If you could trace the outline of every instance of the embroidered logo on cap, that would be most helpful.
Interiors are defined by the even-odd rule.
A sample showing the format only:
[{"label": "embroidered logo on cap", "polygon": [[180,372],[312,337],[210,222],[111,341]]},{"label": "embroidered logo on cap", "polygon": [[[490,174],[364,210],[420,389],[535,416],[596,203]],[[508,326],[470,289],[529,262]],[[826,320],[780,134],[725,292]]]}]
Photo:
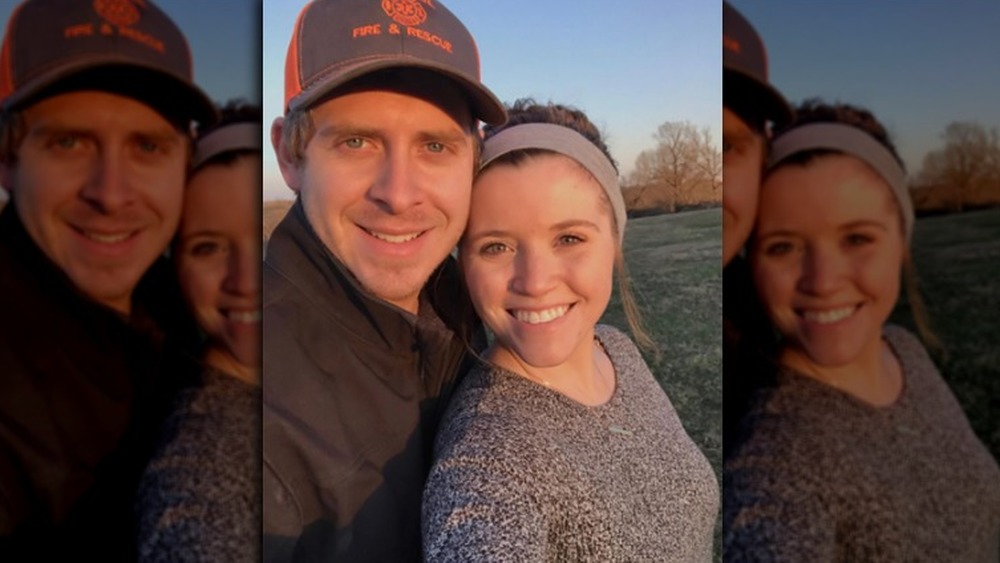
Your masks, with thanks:
[{"label": "embroidered logo on cap", "polygon": [[140,12],[134,4],[132,0],[94,0],[93,6],[96,13],[113,25],[124,27],[128,27],[137,23],[140,18]]},{"label": "embroidered logo on cap", "polygon": [[406,26],[416,26],[424,22],[427,18],[427,14],[419,0],[382,0],[382,7],[386,14],[399,24]]},{"label": "embroidered logo on cap", "polygon": [[93,10],[106,21],[97,26],[92,22],[88,22],[72,25],[63,29],[63,36],[67,39],[90,37],[99,34],[105,36],[118,36],[144,45],[162,54],[166,54],[166,48],[164,42],[156,37],[133,27],[140,19],[141,15],[139,7],[146,7],[145,0],[93,0]]},{"label": "embroidered logo on cap", "polygon": [[381,5],[384,12],[395,21],[386,27],[381,23],[374,23],[355,27],[351,29],[351,39],[378,37],[386,33],[390,35],[405,35],[431,44],[450,54],[453,54],[453,46],[450,40],[429,32],[416,26],[426,21],[427,15],[424,5],[434,9],[433,0],[382,0]]}]

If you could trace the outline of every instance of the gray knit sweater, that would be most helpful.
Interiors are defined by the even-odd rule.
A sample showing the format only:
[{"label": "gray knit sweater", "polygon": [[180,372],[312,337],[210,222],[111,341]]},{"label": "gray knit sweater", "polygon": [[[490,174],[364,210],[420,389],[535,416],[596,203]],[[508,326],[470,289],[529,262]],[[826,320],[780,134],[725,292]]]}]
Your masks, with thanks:
[{"label": "gray knit sweater", "polygon": [[711,561],[712,533],[718,510],[718,484],[708,461],[685,432],[673,408],[629,338],[612,327],[597,326],[597,335],[615,367],[618,383],[610,401],[598,407],[583,406],[558,393],[495,366],[477,368],[468,374],[452,401],[438,434],[435,463],[425,490],[423,510],[424,557],[428,561],[571,561],[575,562],[654,561]]},{"label": "gray knit sweater", "polygon": [[996,562],[1000,553],[1000,468],[972,431],[960,407],[917,338],[900,328],[887,326],[883,334],[901,362],[904,379],[902,395],[889,407],[875,407],[808,377],[790,372],[779,373],[777,386],[759,393],[745,421],[746,441],[727,462],[724,471],[724,560],[737,561]]},{"label": "gray knit sweater", "polygon": [[202,386],[186,390],[180,394],[174,411],[164,424],[163,443],[144,474],[139,488],[137,506],[139,522],[139,560],[145,563],[162,562],[234,562],[255,561],[259,558],[260,530],[260,389],[228,375],[207,369]]}]

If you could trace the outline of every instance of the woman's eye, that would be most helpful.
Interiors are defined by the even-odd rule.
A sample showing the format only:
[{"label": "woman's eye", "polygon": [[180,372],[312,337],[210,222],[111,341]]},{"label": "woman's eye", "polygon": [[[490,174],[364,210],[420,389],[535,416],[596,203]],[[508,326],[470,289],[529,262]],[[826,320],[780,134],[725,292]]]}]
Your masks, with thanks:
[{"label": "woman's eye", "polygon": [[564,246],[569,245],[575,245],[584,242],[583,238],[576,235],[568,234],[564,235],[561,235],[558,240],[559,244]]},{"label": "woman's eye", "polygon": [[218,252],[221,248],[221,244],[214,242],[207,241],[203,242],[199,242],[191,247],[191,254],[195,256],[208,256]]},{"label": "woman's eye", "polygon": [[776,242],[766,245],[764,250],[766,255],[771,256],[780,256],[788,254],[794,250],[794,245],[790,242],[782,241],[780,242]]},{"label": "woman's eye", "polygon": [[868,244],[872,242],[873,238],[869,235],[857,233],[847,235],[846,240],[847,244],[851,246],[863,246]]},{"label": "woman's eye", "polygon": [[493,243],[488,243],[482,246],[480,250],[480,254],[489,256],[498,255],[502,254],[508,251],[509,249],[505,244],[498,242],[491,242]]}]

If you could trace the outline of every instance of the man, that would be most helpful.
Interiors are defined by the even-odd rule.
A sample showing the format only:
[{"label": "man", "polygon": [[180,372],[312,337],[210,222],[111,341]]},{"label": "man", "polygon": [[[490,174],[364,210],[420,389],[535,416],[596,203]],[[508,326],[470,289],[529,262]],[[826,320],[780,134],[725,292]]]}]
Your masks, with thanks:
[{"label": "man", "polygon": [[768,81],[768,65],[766,51],[759,36],[747,20],[728,3],[723,2],[723,29],[724,100],[723,117],[724,159],[724,185],[723,196],[724,215],[723,264],[728,265],[745,243],[752,229],[755,218],[759,187],[769,134],[768,122],[779,127],[791,121],[792,111],[787,102]]},{"label": "man", "polygon": [[477,47],[467,29],[438,1],[315,0],[304,8],[297,21],[286,63],[285,116],[274,121],[272,139],[285,182],[298,194],[297,201],[269,240],[264,269],[264,491],[264,560],[395,561],[420,560],[420,504],[436,427],[458,376],[467,369],[467,351],[477,335],[477,322],[449,255],[464,229],[479,146],[477,119],[501,124],[506,118],[502,104],[480,83]]},{"label": "man", "polygon": [[151,434],[171,397],[165,347],[188,335],[170,271],[160,258],[177,228],[190,147],[191,120],[210,122],[216,118],[213,104],[191,81],[190,55],[183,34],[165,14],[150,2],[83,2],[75,0],[29,0],[20,5],[9,19],[0,54],[0,182],[11,198],[0,216],[0,450],[0,558],[46,560],[95,555],[98,561],[134,559],[135,543],[132,506],[135,483],[152,445]]},{"label": "man", "polygon": [[738,427],[748,395],[767,378],[767,371],[759,360],[758,348],[770,332],[768,322],[758,305],[746,262],[737,255],[747,241],[754,225],[762,174],[771,126],[780,127],[791,121],[793,113],[786,100],[768,81],[767,55],[762,40],[747,20],[728,3],[723,2],[723,64],[724,74],[723,143],[724,147],[723,170],[723,270],[724,298],[723,310],[724,378],[723,454],[725,459],[739,443]]}]

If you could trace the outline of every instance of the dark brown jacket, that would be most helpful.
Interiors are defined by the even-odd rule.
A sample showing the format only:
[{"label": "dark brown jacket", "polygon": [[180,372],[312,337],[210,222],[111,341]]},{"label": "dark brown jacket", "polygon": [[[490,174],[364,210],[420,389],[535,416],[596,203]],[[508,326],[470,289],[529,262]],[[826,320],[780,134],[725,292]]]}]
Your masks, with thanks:
[{"label": "dark brown jacket", "polygon": [[270,237],[264,269],[263,468],[264,561],[419,561],[421,493],[431,460],[431,450],[438,422],[459,376],[469,368],[465,345],[476,331],[475,316],[451,258],[434,273],[421,296],[420,316],[415,316],[368,294],[325,247],[308,223],[298,201]]},{"label": "dark brown jacket", "polygon": [[167,341],[167,335],[194,336],[169,264],[161,260],[144,276],[133,297],[133,316],[129,318],[88,298],[44,255],[25,230],[11,202],[0,214],[0,560],[58,560],[66,557],[113,561],[129,560],[135,557],[133,497],[138,477],[152,449],[155,431],[183,380],[175,375],[182,356]]}]

